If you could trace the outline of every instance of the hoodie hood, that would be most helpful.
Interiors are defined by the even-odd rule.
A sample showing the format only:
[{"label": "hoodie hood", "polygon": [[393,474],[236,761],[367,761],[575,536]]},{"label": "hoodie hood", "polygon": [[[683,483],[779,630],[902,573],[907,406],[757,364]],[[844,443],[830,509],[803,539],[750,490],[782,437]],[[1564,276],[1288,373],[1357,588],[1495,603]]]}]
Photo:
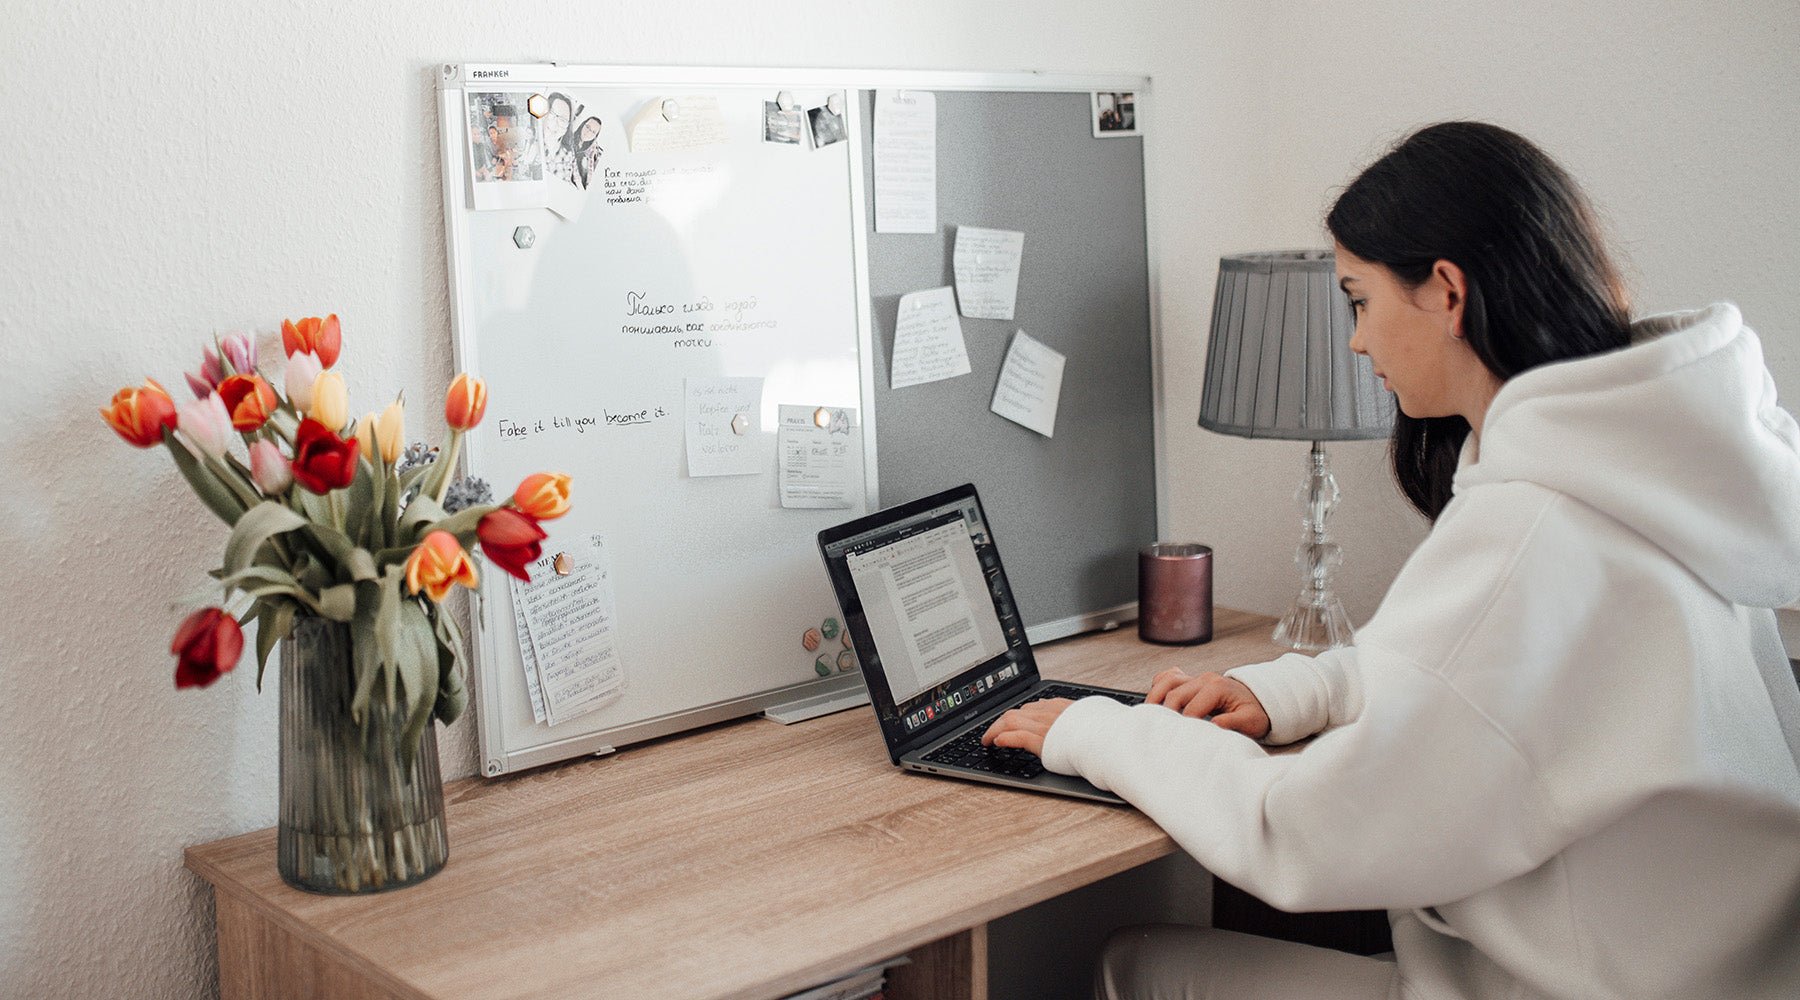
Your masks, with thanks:
[{"label": "hoodie hood", "polygon": [[1488,410],[1479,442],[1471,435],[1454,481],[1456,493],[1490,482],[1529,481],[1606,513],[1660,547],[1721,595],[1739,605],[1777,608],[1800,600],[1800,429],[1791,415],[1782,410],[1758,340],[1732,304],[1717,304],[1706,309],[1653,316],[1633,324],[1633,345],[1614,352],[1544,366],[1519,374],[1504,384]]}]

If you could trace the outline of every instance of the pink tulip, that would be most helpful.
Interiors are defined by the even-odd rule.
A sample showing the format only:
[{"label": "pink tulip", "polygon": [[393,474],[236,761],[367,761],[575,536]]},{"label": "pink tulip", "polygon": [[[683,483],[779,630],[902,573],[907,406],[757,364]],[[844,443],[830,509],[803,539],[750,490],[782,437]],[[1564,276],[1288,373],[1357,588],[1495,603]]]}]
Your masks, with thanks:
[{"label": "pink tulip", "polygon": [[225,375],[219,355],[212,347],[203,348],[203,362],[198,373],[185,373],[186,380],[197,399],[203,399],[210,395],[223,379]]},{"label": "pink tulip", "polygon": [[322,369],[319,359],[311,353],[297,352],[288,358],[285,373],[285,388],[288,399],[295,409],[301,412],[309,412],[313,402],[313,386]]},{"label": "pink tulip", "polygon": [[294,481],[291,464],[274,442],[264,439],[251,444],[249,454],[252,479],[260,490],[267,496],[275,496],[286,492]]},{"label": "pink tulip", "polygon": [[177,426],[192,448],[199,453],[217,459],[223,458],[228,442],[235,432],[223,401],[216,392],[204,398],[177,406]]},{"label": "pink tulip", "polygon": [[231,366],[235,374],[253,374],[256,366],[257,358],[257,349],[254,341],[248,333],[238,331],[223,338],[220,345],[225,359]]}]

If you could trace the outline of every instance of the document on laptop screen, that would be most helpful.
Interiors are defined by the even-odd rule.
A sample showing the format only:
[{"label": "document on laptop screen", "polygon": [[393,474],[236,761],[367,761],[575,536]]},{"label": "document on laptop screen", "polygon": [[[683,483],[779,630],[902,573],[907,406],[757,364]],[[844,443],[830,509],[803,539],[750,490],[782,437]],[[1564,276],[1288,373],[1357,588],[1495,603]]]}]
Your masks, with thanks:
[{"label": "document on laptop screen", "polygon": [[895,702],[900,703],[1008,650],[967,526],[961,518],[868,552],[847,556],[847,563]]}]

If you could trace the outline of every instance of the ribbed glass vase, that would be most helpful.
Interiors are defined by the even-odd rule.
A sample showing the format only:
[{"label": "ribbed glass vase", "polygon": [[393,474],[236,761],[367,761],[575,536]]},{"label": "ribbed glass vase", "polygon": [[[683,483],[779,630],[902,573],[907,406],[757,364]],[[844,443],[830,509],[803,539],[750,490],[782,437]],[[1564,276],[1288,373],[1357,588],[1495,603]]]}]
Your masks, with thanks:
[{"label": "ribbed glass vase", "polygon": [[377,892],[414,884],[439,871],[447,861],[448,847],[434,722],[429,724],[409,754],[401,745],[406,719],[404,703],[390,707],[381,691],[371,698],[362,725],[350,715],[355,686],[350,629],[346,624],[308,617],[299,620],[290,636],[281,643],[278,869],[286,883],[305,890],[338,895]]}]

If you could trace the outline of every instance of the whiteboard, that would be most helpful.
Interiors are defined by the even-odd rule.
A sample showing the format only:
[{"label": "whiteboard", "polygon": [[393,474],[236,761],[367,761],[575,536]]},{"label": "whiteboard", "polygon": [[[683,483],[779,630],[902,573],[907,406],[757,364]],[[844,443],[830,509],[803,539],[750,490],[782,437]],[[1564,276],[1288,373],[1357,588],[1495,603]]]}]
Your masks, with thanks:
[{"label": "whiteboard", "polygon": [[[815,553],[818,530],[866,512],[875,491],[863,363],[867,325],[859,289],[860,162],[849,140],[819,149],[762,142],[762,94],[675,78],[618,83],[565,67],[471,67],[445,70],[440,94],[457,365],[486,379],[490,401],[486,417],[464,442],[468,471],[487,480],[500,497],[533,471],[562,471],[573,476],[571,513],[545,524],[544,553],[583,552],[591,534],[605,538],[623,691],[596,711],[549,725],[534,722],[508,588],[513,582],[490,562],[475,610],[475,659],[484,774],[497,774],[742,714],[829,687],[861,686],[854,673],[823,678],[801,635],[839,614]],[[474,211],[466,90],[563,94],[601,121],[599,168],[580,214],[572,221],[540,207]],[[783,509],[778,493],[775,427],[780,404],[853,408],[852,495],[846,508]],[[684,386],[689,379],[752,377],[763,379],[758,427],[747,435],[762,459],[755,475],[691,476],[687,459]],[[623,123],[672,96],[691,108],[715,97],[731,141],[684,152],[633,152]],[[831,90],[790,87],[803,108],[823,105]]]},{"label": "whiteboard", "polygon": [[[881,506],[971,480],[1008,513],[1007,562],[1035,588],[1020,601],[1033,642],[1115,625],[1135,617],[1135,549],[1161,536],[1166,491],[1153,457],[1161,439],[1153,257],[1147,257],[1145,162],[1139,138],[1098,140],[1088,125],[1089,92],[1138,91],[1141,122],[1150,81],[1138,76],[458,64],[437,70],[456,364],[489,380],[490,411],[467,449],[468,469],[504,493],[531,471],[566,471],[574,477],[573,513],[548,524],[547,556],[601,534],[608,549],[625,690],[601,710],[549,727],[532,719],[506,578],[490,563],[474,610],[473,663],[483,774],[498,775],[801,701],[862,691],[856,671],[818,677],[818,653],[802,645],[802,633],[839,614],[816,555],[816,532]],[[990,415],[987,404],[1011,322],[962,319],[974,372],[896,393],[887,384],[896,293],[949,283],[949,239],[962,223],[1028,231],[1019,321],[1072,360],[1054,441]],[[543,208],[473,209],[468,92],[565,93],[602,121],[600,169],[615,171],[621,200],[659,183],[655,199],[609,203],[604,177],[573,222]],[[939,93],[939,235],[877,235],[870,200],[870,92],[879,87]],[[855,495],[847,508],[793,511],[779,506],[772,429],[780,404],[856,408]],[[762,377],[761,420],[768,455],[755,476],[692,477],[685,458],[681,386],[687,378]],[[730,138],[725,146],[678,154],[633,151],[620,125],[666,98],[717,100]],[[846,141],[816,149],[763,143],[763,104],[785,91],[805,110],[841,94]],[[688,321],[726,313],[744,329],[689,331]],[[1111,483],[1102,496],[1052,485],[1077,480]],[[627,428],[608,424],[607,416],[659,413]],[[531,227],[529,248],[515,241],[520,226]]]}]

